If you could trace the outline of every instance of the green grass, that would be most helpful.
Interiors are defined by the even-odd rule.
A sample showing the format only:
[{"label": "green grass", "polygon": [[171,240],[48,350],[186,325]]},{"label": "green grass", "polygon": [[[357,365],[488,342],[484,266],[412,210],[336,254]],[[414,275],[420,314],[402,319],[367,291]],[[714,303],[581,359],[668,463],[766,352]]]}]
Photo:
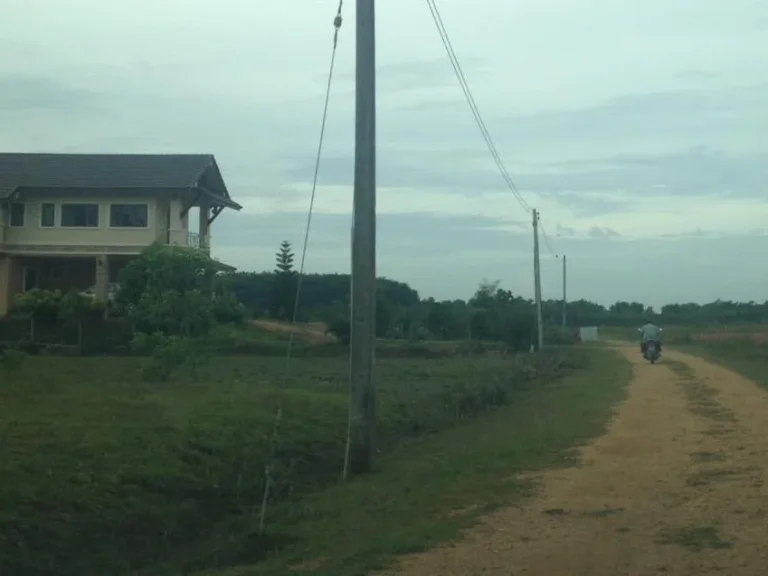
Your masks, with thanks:
[{"label": "green grass", "polygon": [[658,543],[681,546],[695,552],[707,549],[713,550],[724,549],[728,549],[733,547],[733,543],[725,540],[721,537],[718,528],[713,526],[693,526],[665,533]]},{"label": "green grass", "polygon": [[700,357],[722,365],[752,380],[763,387],[768,388],[768,343],[757,343],[748,338],[717,342],[698,342],[694,344],[679,347],[680,350]]},{"label": "green grass", "polygon": [[251,564],[243,557],[254,537],[254,517],[245,516],[217,526],[208,542],[178,552],[175,561],[146,573],[155,576],[178,574],[180,566],[210,563],[213,556],[221,563],[218,569],[201,570],[196,576],[277,576],[304,567],[299,573],[317,576],[356,576],[386,566],[396,555],[427,549],[445,540],[455,538],[481,514],[530,494],[533,486],[517,477],[521,472],[575,464],[573,448],[602,433],[631,376],[631,366],[612,350],[589,349],[590,367],[556,381],[527,388],[516,395],[513,403],[481,419],[477,419],[438,435],[415,441],[379,459],[377,473],[309,495],[298,503],[278,505],[270,511],[269,532],[276,542],[290,542],[266,561]]},{"label": "green grass", "polygon": [[[301,539],[301,531],[284,533],[280,526],[306,508],[304,496],[338,481],[342,465],[347,418],[347,358],[297,358],[283,387],[284,358],[236,356],[215,358],[193,369],[184,367],[163,384],[142,381],[143,358],[99,358],[28,357],[16,370],[0,370],[0,567],[0,572],[25,576],[127,574],[168,559],[186,568],[251,561],[286,543]],[[379,432],[383,471],[393,449],[454,427],[499,406],[519,404],[536,390],[558,390],[543,384],[585,366],[586,357],[577,350],[554,350],[546,354],[503,358],[499,355],[433,359],[381,359],[377,364]],[[264,470],[276,408],[281,402],[284,410],[275,473],[277,502],[270,517],[277,531],[261,539],[250,537],[263,488]],[[210,536],[217,530],[225,531],[224,541]],[[515,440],[515,450],[527,450]],[[417,468],[432,461],[412,463]],[[549,423],[548,414],[537,417]]]},{"label": "green grass", "polygon": [[[768,388],[768,343],[755,342],[751,337],[752,334],[762,334],[766,332],[766,325],[756,324],[736,324],[726,326],[710,325],[670,326],[664,328],[663,338],[664,343],[676,349],[711,361],[727,367],[754,381],[763,387]],[[605,327],[601,329],[601,334],[604,338],[637,341],[636,328]],[[695,336],[709,334],[724,333],[738,335],[726,340],[704,340]],[[669,366],[670,360],[665,361]]]},{"label": "green grass", "polygon": [[[288,332],[271,331],[252,325],[241,326],[223,326],[218,328],[210,338],[209,346],[215,352],[221,354],[243,354],[263,356],[286,356],[290,337]],[[498,342],[481,342],[465,340],[442,340],[418,341],[377,339],[377,358],[448,358],[457,356],[480,355],[490,352],[503,352],[508,348],[505,344]],[[292,357],[339,357],[348,355],[348,346],[335,342],[307,342],[299,331],[293,341]]]},{"label": "green grass", "polygon": [[[691,341],[691,335],[694,333],[707,331],[706,328],[699,328],[687,326],[663,326],[663,331],[662,335],[664,343],[670,344],[687,343]],[[640,342],[640,337],[638,330],[639,326],[629,327],[604,326],[599,329],[601,339],[606,340],[614,340],[634,342]]]},{"label": "green grass", "polygon": [[[730,325],[704,324],[698,325],[693,324],[689,325],[662,325],[664,343],[671,345],[688,345],[694,343],[696,335],[724,333],[749,335],[751,333],[761,333],[766,332],[766,325],[756,324],[734,324]],[[621,327],[613,326],[601,326],[599,330],[601,339],[606,340],[610,339],[635,342],[639,341],[638,326]]]}]

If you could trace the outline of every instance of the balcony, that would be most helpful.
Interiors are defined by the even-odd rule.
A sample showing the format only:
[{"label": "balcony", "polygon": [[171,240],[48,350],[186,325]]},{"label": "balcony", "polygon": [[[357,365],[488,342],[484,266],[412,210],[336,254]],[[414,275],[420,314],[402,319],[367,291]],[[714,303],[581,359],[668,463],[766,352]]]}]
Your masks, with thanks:
[{"label": "balcony", "polygon": [[199,233],[189,232],[187,234],[187,246],[193,248],[197,249],[208,250],[203,237]]},{"label": "balcony", "polygon": [[200,248],[200,236],[198,233],[188,232],[187,237],[187,246],[194,248]]}]

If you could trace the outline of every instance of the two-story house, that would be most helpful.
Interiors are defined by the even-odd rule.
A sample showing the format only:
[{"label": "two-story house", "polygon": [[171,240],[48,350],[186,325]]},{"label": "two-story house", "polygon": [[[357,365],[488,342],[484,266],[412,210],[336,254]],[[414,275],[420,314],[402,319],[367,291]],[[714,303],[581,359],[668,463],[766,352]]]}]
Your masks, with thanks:
[{"label": "two-story house", "polygon": [[[23,154],[0,154],[0,317],[6,315],[17,293],[33,289],[85,290],[93,288],[98,299],[107,300],[110,282],[116,282],[120,269],[147,246],[156,242],[210,250],[210,225],[225,208],[240,210],[241,206],[231,199],[213,155]],[[198,219],[197,233],[190,231],[190,215]]]}]

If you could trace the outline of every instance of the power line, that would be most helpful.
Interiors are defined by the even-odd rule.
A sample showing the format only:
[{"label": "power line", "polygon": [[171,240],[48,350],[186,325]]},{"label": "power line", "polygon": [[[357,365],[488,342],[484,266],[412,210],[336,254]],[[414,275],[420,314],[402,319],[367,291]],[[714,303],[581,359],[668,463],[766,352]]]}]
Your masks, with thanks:
[{"label": "power line", "polygon": [[[326,126],[328,109],[338,42],[338,34],[342,24],[342,16],[343,0],[339,0],[337,12],[333,22],[334,29],[332,51],[318,144],[312,186],[297,280],[297,284],[291,320],[282,388],[286,387],[290,371],[292,354],[295,337],[295,329],[299,310],[301,291],[315,199],[322,151]],[[259,535],[263,534],[266,514],[272,483],[272,476],[277,449],[277,445],[283,409],[282,394],[280,398],[270,441],[270,450],[268,459],[265,469],[265,484],[259,520]]]},{"label": "power line", "polygon": [[519,192],[504,164],[494,144],[486,125],[483,120],[468,84],[462,68],[457,58],[448,34],[443,23],[440,13],[435,0],[427,0],[427,4],[430,10],[432,17],[460,84],[462,91],[491,154],[505,182],[523,208],[530,213],[532,209]]},{"label": "power line", "polygon": [[[465,75],[456,55],[435,0],[427,0],[427,4],[451,63],[465,97],[483,137],[494,160],[508,186],[524,209],[531,213],[532,208],[523,197],[514,183],[497,150],[475,101]],[[562,256],[554,250],[544,226],[540,225],[545,246],[552,255],[558,259]]]},{"label": "power line", "polygon": [[559,259],[562,255],[557,252],[553,249],[551,244],[547,233],[543,224],[539,220],[539,225],[542,232],[542,236],[544,240],[544,243],[547,249],[554,257]]}]

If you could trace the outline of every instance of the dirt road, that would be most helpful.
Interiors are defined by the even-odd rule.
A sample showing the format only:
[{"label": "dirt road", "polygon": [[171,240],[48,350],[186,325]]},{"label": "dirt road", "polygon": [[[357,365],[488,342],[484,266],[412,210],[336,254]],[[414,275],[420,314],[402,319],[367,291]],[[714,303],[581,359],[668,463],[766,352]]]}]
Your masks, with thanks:
[{"label": "dirt road", "polygon": [[404,576],[440,575],[535,576],[708,576],[765,576],[768,572],[768,487],[764,483],[768,466],[768,394],[751,382],[727,370],[700,359],[667,350],[662,364],[652,366],[642,361],[635,345],[619,349],[634,363],[634,377],[628,395],[608,433],[583,450],[583,466],[540,474],[541,493],[521,508],[508,508],[492,515],[466,534],[465,539],[450,546],[403,558],[397,574]]}]

